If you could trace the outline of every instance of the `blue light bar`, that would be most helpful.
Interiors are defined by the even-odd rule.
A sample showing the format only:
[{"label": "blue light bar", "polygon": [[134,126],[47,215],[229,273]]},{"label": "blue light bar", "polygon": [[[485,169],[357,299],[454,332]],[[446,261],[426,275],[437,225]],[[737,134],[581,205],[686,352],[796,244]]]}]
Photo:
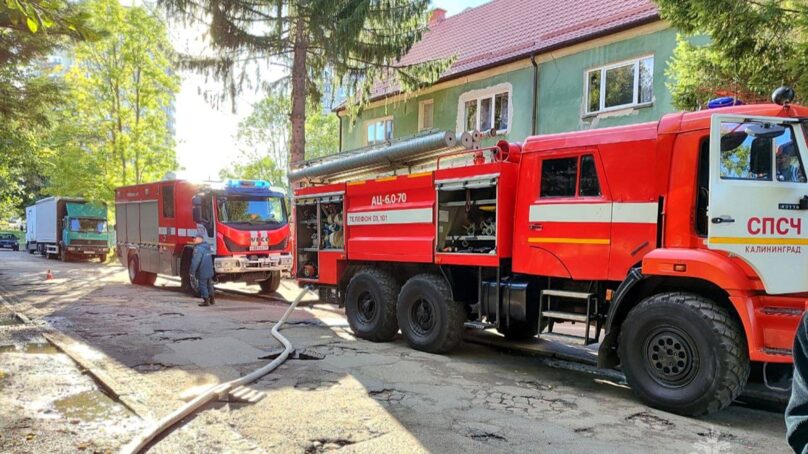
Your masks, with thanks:
[{"label": "blue light bar", "polygon": [[248,180],[232,179],[228,179],[225,183],[226,188],[255,188],[268,189],[271,187],[270,183],[264,180]]}]

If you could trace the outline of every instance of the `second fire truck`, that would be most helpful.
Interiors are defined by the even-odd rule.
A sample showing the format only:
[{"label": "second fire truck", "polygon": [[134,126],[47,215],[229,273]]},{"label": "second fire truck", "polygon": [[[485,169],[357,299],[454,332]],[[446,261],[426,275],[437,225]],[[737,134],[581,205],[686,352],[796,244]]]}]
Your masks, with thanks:
[{"label": "second fire truck", "polygon": [[[374,341],[390,341],[399,331],[412,348],[441,354],[457,346],[466,327],[495,328],[511,340],[542,337],[562,323],[579,323],[584,344],[599,343],[599,366],[622,368],[634,392],[647,404],[686,416],[704,414],[726,407],[739,395],[751,373],[790,364],[795,330],[808,301],[808,182],[806,178],[808,109],[783,103],[737,107],[668,115],[657,122],[623,127],[532,137],[520,145],[502,142],[494,148],[440,156],[429,171],[418,170],[399,143],[388,146],[397,154],[376,150],[315,162],[291,174],[308,185],[295,191],[296,275],[301,282],[319,286],[322,294],[344,305],[351,328],[357,336]],[[346,162],[379,170],[368,178],[351,177]]]},{"label": "second fire truck", "polygon": [[279,287],[282,272],[288,272],[292,265],[289,241],[289,229],[284,193],[275,189],[266,181],[232,180],[222,183],[197,184],[183,180],[170,180],[123,187],[116,189],[117,252],[122,265],[128,267],[131,283],[149,285],[155,282],[157,274],[180,276],[183,288],[197,293],[196,280],[188,273],[192,254],[194,236],[200,233],[211,246],[214,253],[215,280],[219,282],[242,282],[259,284],[263,292],[274,292]]}]

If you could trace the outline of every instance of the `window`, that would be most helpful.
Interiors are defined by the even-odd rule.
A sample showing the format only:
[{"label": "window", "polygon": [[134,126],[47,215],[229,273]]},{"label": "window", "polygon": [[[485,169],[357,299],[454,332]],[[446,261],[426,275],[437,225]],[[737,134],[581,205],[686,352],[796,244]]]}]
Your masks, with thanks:
[{"label": "window", "polygon": [[474,130],[487,131],[494,129],[500,134],[508,133],[512,112],[510,98],[512,89],[510,84],[501,84],[487,89],[470,91],[460,96],[459,103],[457,130],[461,132]]},{"label": "window", "polygon": [[806,179],[803,165],[795,143],[791,126],[755,122],[737,123],[724,121],[721,125],[721,138],[720,173],[721,179],[730,180],[771,181],[805,183]]},{"label": "window", "polygon": [[174,187],[171,185],[166,185],[162,187],[162,212],[164,218],[174,218]]},{"label": "window", "polygon": [[[602,194],[600,187],[593,155],[589,154],[581,157],[573,157],[544,160],[542,164],[540,197],[544,198],[561,197],[575,197],[577,192],[577,197],[597,197]],[[580,167],[580,175],[578,170]]]},{"label": "window", "polygon": [[592,155],[586,155],[581,158],[581,169],[579,195],[582,197],[596,197],[601,195],[594,159]]},{"label": "window", "polygon": [[571,158],[553,159],[544,160],[542,165],[541,186],[541,197],[575,197],[578,157]]},{"label": "window", "polygon": [[375,119],[367,123],[367,145],[374,145],[383,143],[392,139],[393,135],[393,120],[392,116],[387,118]]},{"label": "window", "polygon": [[611,65],[587,71],[586,79],[587,113],[595,113],[603,111],[651,103],[653,99],[653,77],[654,57],[650,56],[636,60]]},{"label": "window", "polygon": [[244,224],[253,225],[282,224],[286,224],[286,216],[282,198],[276,197],[263,198],[235,197],[217,197],[218,211],[218,220],[227,224]]},{"label": "window", "polygon": [[433,100],[430,99],[420,102],[419,107],[419,130],[425,130],[434,128],[433,115]]}]

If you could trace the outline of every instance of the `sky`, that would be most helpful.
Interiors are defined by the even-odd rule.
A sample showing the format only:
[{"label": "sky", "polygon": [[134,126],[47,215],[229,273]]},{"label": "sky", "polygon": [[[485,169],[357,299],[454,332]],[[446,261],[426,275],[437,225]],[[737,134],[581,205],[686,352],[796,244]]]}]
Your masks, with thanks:
[{"label": "sky", "polygon": [[[207,88],[217,88],[216,82],[206,82],[202,76],[188,72],[181,72],[182,82],[180,91],[176,98],[175,111],[175,124],[177,147],[177,159],[181,170],[177,173],[178,177],[201,181],[211,179],[216,180],[220,170],[228,167],[241,158],[235,138],[239,121],[249,115],[252,105],[262,97],[260,93],[248,92],[239,96],[236,103],[236,112],[232,111],[230,102],[225,103],[220,106],[213,106],[205,100],[199,92]],[[176,49],[185,52],[204,49],[204,29],[196,27],[192,28],[172,27],[170,37]],[[469,7],[477,6],[489,0],[433,0],[433,6],[445,9],[448,16],[454,15]],[[276,78],[282,75],[276,67],[263,74],[271,78]],[[133,0],[121,0],[125,4],[129,4]]]}]

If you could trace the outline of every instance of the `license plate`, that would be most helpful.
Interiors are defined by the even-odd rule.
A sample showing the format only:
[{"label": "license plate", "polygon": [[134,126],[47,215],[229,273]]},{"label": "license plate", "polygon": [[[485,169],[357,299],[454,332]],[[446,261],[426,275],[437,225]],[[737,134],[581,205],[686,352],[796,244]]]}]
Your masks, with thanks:
[{"label": "license plate", "polygon": [[252,251],[262,251],[269,250],[269,246],[250,246],[249,250]]},{"label": "license plate", "polygon": [[91,251],[84,251],[83,253],[87,255],[92,255],[95,253]]}]

